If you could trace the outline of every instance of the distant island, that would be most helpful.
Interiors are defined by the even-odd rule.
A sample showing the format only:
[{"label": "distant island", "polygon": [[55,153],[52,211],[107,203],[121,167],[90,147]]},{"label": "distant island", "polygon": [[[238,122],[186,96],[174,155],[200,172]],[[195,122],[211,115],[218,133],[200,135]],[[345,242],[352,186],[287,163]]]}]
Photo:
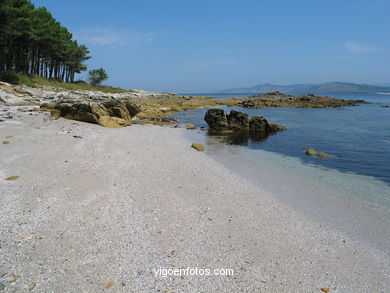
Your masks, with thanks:
[{"label": "distant island", "polygon": [[390,86],[379,86],[373,85],[361,84],[338,82],[328,82],[330,83],[314,84],[303,84],[281,85],[276,85],[269,83],[260,84],[252,87],[242,88],[237,88],[222,90],[217,93],[260,93],[275,92],[277,91],[283,93],[372,93],[390,93]]}]

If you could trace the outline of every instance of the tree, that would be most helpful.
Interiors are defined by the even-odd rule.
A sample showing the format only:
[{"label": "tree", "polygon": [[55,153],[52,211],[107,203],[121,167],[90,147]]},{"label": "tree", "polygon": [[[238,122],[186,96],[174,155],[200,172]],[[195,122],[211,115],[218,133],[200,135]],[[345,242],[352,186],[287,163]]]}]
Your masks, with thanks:
[{"label": "tree", "polygon": [[101,82],[108,79],[108,76],[106,72],[103,68],[98,68],[100,69],[94,69],[89,71],[89,79],[90,83],[94,86],[100,86]]},{"label": "tree", "polygon": [[88,49],[83,45],[79,45],[73,38],[72,34],[56,20],[45,7],[36,8],[29,0],[0,0],[0,72],[12,72],[28,74],[33,74],[62,81],[73,82],[75,74],[87,69],[83,62],[90,58]]}]

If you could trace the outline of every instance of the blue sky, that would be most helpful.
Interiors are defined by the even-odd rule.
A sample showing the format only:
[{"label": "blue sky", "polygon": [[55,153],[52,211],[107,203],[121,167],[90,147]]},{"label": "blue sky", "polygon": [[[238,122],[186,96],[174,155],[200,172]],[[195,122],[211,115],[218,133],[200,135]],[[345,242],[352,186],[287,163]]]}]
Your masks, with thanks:
[{"label": "blue sky", "polygon": [[128,1],[70,0],[64,1],[42,0],[31,0],[37,6],[46,6],[59,21],[73,33],[75,38],[89,48],[93,57],[88,63],[89,68],[104,67],[111,78],[105,83],[126,88],[180,92],[204,92],[237,87],[250,86],[267,82],[276,84],[311,83],[334,81],[379,84],[390,84],[390,0],[339,1],[327,0],[297,0],[293,1],[263,0],[220,1],[216,0],[150,0]]}]

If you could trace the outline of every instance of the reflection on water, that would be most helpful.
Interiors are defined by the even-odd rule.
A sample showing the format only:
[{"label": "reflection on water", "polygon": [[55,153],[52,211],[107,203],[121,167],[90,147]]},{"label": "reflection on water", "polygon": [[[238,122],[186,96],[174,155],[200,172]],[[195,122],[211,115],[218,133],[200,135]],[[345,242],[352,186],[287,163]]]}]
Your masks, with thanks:
[{"label": "reflection on water", "polygon": [[261,142],[267,139],[268,136],[275,134],[276,133],[266,134],[265,132],[257,131],[245,130],[220,130],[208,129],[207,134],[209,136],[211,136],[219,140],[220,142],[229,144],[234,145],[248,146],[249,143],[256,142]]}]

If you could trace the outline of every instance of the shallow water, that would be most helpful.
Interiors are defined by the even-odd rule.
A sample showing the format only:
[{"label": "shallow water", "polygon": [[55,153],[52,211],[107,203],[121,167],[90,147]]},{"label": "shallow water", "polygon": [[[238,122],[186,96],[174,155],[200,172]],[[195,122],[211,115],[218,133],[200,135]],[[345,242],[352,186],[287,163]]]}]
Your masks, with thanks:
[{"label": "shallow water", "polygon": [[[272,122],[284,125],[289,129],[284,132],[280,132],[261,141],[251,138],[208,135],[207,129],[202,130],[188,131],[189,140],[206,144],[207,154],[234,171],[274,194],[282,202],[316,221],[330,225],[386,253],[390,252],[390,109],[380,106],[390,103],[390,97],[379,95],[360,95],[348,96],[344,95],[338,97],[364,99],[373,103],[359,106],[330,109],[305,109],[283,108],[253,109],[236,108],[251,115],[262,115]],[[200,127],[208,127],[203,118],[206,108],[193,111],[177,113],[174,117],[185,123],[192,123]],[[305,156],[304,151],[308,146],[333,155],[331,159],[322,159]],[[228,107],[221,107],[228,111]]]},{"label": "shallow water", "polygon": [[[286,126],[288,130],[271,136],[262,141],[237,137],[228,139],[230,144],[238,144],[250,149],[260,149],[298,158],[304,163],[331,168],[346,172],[351,172],[374,177],[390,185],[390,108],[384,108],[383,105],[390,105],[390,96],[384,95],[344,95],[334,95],[346,99],[363,99],[372,103],[353,107],[348,107],[325,109],[268,108],[264,109],[252,109],[220,107],[228,111],[235,109],[246,113],[250,116],[257,115],[265,116],[269,121]],[[200,127],[208,127],[203,118],[207,108],[193,111],[177,113],[174,117],[178,119],[183,123],[192,123]],[[319,151],[325,152],[332,155],[333,159],[321,159],[305,156],[304,149],[312,147]]]}]

